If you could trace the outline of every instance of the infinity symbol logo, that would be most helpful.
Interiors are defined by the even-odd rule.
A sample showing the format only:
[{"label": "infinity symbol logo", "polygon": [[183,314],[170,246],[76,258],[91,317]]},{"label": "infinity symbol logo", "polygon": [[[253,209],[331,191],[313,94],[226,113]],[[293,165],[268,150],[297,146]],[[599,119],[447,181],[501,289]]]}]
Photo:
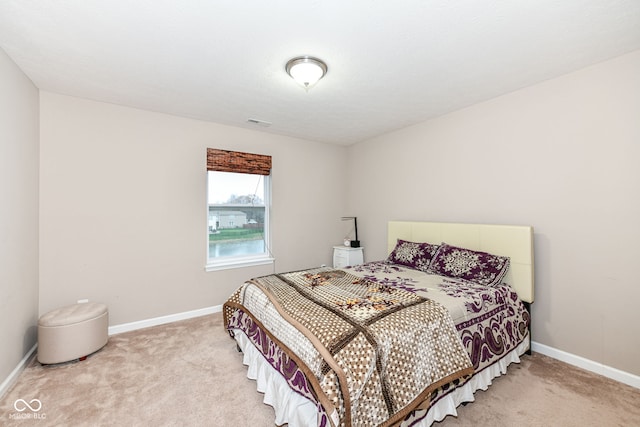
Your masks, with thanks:
[{"label": "infinity symbol logo", "polygon": [[[19,399],[14,402],[14,407],[16,411],[21,412],[25,411],[28,407],[32,412],[37,412],[41,410],[42,406],[42,405],[41,401],[37,399],[32,399],[28,404],[25,400],[21,399]],[[34,404],[35,401],[35,406]]]}]

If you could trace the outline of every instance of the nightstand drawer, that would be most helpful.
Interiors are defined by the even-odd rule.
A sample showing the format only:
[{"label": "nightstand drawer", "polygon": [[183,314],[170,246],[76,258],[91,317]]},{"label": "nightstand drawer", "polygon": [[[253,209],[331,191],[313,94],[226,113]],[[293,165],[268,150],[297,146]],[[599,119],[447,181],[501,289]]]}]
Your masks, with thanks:
[{"label": "nightstand drawer", "polygon": [[334,246],[333,261],[333,268],[342,268],[344,267],[362,264],[364,262],[363,255],[363,247],[354,248],[343,246]]}]

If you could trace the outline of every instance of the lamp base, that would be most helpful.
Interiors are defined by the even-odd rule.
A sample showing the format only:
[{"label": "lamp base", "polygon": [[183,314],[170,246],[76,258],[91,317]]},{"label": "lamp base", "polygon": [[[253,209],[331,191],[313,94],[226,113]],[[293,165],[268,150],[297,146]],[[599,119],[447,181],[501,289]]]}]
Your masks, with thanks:
[{"label": "lamp base", "polygon": [[358,240],[351,240],[350,242],[350,246],[353,248],[359,248],[360,246],[360,241]]}]

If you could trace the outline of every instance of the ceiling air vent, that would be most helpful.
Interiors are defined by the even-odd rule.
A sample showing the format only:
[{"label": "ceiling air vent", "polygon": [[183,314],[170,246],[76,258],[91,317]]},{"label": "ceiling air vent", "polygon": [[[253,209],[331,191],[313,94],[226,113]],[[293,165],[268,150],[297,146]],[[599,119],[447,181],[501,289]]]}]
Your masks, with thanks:
[{"label": "ceiling air vent", "polygon": [[270,122],[252,118],[247,119],[247,122],[253,124],[265,127],[268,127],[272,125],[272,123]]}]

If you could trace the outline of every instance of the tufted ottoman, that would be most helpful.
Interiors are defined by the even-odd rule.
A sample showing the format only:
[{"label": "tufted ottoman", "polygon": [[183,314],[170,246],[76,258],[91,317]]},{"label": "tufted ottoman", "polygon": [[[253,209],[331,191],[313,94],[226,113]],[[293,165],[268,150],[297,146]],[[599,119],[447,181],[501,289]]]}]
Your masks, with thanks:
[{"label": "tufted ottoman", "polygon": [[64,362],[76,359],[83,359],[88,355],[100,349],[108,342],[108,310],[105,304],[89,302],[76,304],[60,308],[47,313],[40,318],[38,324],[38,343],[37,360],[43,364],[51,364]]}]

